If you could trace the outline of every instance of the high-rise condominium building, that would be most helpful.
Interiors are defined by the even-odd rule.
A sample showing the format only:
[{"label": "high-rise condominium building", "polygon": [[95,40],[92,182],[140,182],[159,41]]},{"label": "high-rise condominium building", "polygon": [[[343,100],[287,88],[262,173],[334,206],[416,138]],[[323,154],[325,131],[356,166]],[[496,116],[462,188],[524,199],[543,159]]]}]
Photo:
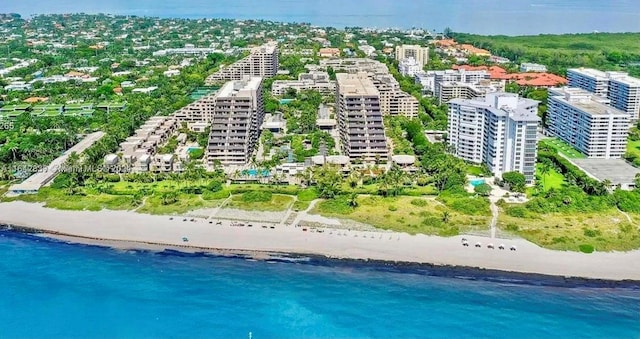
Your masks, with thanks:
[{"label": "high-rise condominium building", "polygon": [[216,160],[225,165],[240,165],[249,162],[260,134],[260,127],[263,123],[264,115],[262,92],[262,77],[252,77],[241,80],[236,80],[228,82],[218,91],[213,110],[213,115],[207,150],[207,161],[212,165]]},{"label": "high-rise condominium building", "polygon": [[387,160],[388,153],[380,105],[380,95],[371,79],[353,74],[338,73],[337,77],[336,102],[339,130],[343,153],[352,159],[368,162],[373,162],[379,160]]},{"label": "high-rise condominium building", "polygon": [[485,163],[497,178],[505,172],[516,171],[524,174],[527,183],[532,183],[535,178],[535,165],[537,153],[537,138],[536,134],[540,119],[537,115],[538,102],[533,100],[520,98],[516,94],[499,92],[487,94],[484,99],[454,99],[449,102],[449,142],[453,147],[457,156],[467,161],[478,164]]},{"label": "high-rise condominium building", "polygon": [[640,79],[632,77],[623,72],[605,72],[593,69],[583,68],[567,70],[568,86],[580,88],[600,96],[611,100],[610,105],[629,114],[631,123],[637,121],[640,116]]},{"label": "high-rise condominium building", "polygon": [[416,62],[421,68],[428,63],[429,55],[429,48],[416,45],[402,45],[396,46],[395,53],[395,57],[398,61],[409,58],[413,58]]},{"label": "high-rise condominium building", "polygon": [[247,76],[271,77],[276,75],[279,66],[277,45],[269,43],[259,47],[251,48],[250,55],[236,62],[221,69],[207,78],[205,82],[209,85],[222,81],[229,80],[240,80]]},{"label": "high-rise condominium building", "polygon": [[625,153],[629,127],[629,115],[625,112],[614,108],[608,105],[609,100],[579,88],[566,88],[549,89],[547,122],[549,132],[571,145],[590,158],[619,158]]}]

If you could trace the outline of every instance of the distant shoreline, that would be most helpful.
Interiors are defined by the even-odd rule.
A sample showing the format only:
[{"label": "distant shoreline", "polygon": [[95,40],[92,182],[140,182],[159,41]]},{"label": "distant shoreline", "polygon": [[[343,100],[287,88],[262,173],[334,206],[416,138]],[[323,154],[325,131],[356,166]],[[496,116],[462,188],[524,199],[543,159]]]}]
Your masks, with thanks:
[{"label": "distant shoreline", "polygon": [[384,260],[371,260],[331,257],[322,255],[298,253],[291,253],[205,248],[183,245],[171,245],[130,241],[117,241],[82,237],[56,233],[50,233],[28,227],[0,224],[0,232],[19,234],[24,234],[34,239],[44,239],[52,242],[68,244],[72,246],[82,246],[97,247],[120,250],[130,250],[146,253],[158,253],[183,257],[216,257],[233,259],[265,261],[302,264],[327,267],[365,267],[388,272],[424,275],[438,277],[511,284],[571,288],[617,288],[640,289],[640,280],[615,280],[569,277],[532,273],[526,273],[479,268],[480,267],[441,265],[426,263],[388,261]]},{"label": "distant shoreline", "polygon": [[[613,281],[640,281],[640,251],[622,252],[597,252],[589,254],[548,250],[537,246],[523,239],[494,239],[486,237],[468,235],[448,238],[392,232],[352,231],[333,229],[329,225],[321,232],[283,225],[268,227],[258,221],[251,227],[233,227],[230,220],[222,220],[219,226],[199,217],[185,223],[183,217],[148,215],[122,211],[65,211],[46,208],[39,204],[20,202],[0,203],[0,223],[25,232],[40,234],[66,241],[120,248],[160,251],[168,249],[183,252],[206,252],[222,255],[247,255],[252,258],[269,258],[275,256],[297,256],[361,262],[433,268],[438,267],[463,267],[459,275],[465,275],[469,267],[481,272],[516,272],[516,277],[532,275],[554,276],[561,280],[574,279]],[[504,243],[507,249],[503,250],[486,248],[489,243],[498,244]],[[472,246],[465,247],[460,243],[464,236]],[[517,246],[517,251],[509,251],[510,246]],[[482,244],[480,248],[473,246],[477,242]]]},{"label": "distant shoreline", "polygon": [[[82,2],[60,1],[53,3],[42,3],[35,0],[22,0],[14,4],[6,4],[4,11],[18,13],[26,18],[34,14],[88,13],[93,14],[107,13],[117,15],[169,19],[192,19],[262,20],[283,23],[310,23],[315,26],[341,28],[348,27],[366,27],[411,29],[415,27],[442,32],[447,26],[457,32],[466,32],[484,35],[509,35],[568,34],[598,32],[628,32],[640,30],[635,15],[639,12],[633,3],[604,3],[591,0],[580,2],[580,10],[576,10],[575,3],[567,1],[558,1],[539,6],[533,6],[526,1],[474,2],[465,3],[463,7],[458,2],[445,2],[433,0],[415,0],[408,4],[389,1],[368,2],[363,0],[345,2],[338,0],[288,2],[245,0],[241,1],[219,0],[213,5],[197,1],[166,0],[159,4],[150,0],[141,0],[129,3],[121,3],[116,6],[108,2],[87,4]],[[534,18],[537,25],[521,25]],[[595,16],[600,20],[594,21]]]}]

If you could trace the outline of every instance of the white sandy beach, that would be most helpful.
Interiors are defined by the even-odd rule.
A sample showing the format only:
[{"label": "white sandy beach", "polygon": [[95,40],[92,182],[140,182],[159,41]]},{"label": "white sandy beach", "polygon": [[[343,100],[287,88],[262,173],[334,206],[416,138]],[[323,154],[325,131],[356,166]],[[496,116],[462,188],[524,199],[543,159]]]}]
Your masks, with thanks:
[{"label": "white sandy beach", "polygon": [[[613,280],[640,280],[640,251],[595,253],[589,254],[547,250],[521,239],[493,239],[476,236],[464,236],[470,242],[470,247],[462,247],[461,242],[462,236],[449,238],[388,232],[371,232],[339,230],[328,228],[321,233],[299,227],[277,225],[252,222],[253,227],[232,227],[229,221],[222,221],[222,226],[197,217],[194,222],[183,221],[183,217],[155,216],[121,211],[64,211],[45,208],[40,205],[22,202],[0,203],[0,223],[32,228],[47,232],[79,237],[76,242],[95,243],[95,238],[106,243],[117,241],[139,244],[142,249],[147,243],[162,246],[190,246],[204,249],[294,253],[322,255],[334,258],[366,259],[464,266],[525,273]],[[485,245],[492,242],[496,249],[488,249]],[[497,248],[501,243],[508,247],[504,251]],[[483,243],[481,248],[473,247],[477,241]],[[511,245],[517,246],[517,251],[508,250]]]}]

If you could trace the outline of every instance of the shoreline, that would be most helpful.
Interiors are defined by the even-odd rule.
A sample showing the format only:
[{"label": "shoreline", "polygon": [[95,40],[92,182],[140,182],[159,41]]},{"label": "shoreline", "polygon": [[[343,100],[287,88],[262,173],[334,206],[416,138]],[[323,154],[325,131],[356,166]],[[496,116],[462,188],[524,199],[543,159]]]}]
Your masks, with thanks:
[{"label": "shoreline", "polygon": [[640,289],[640,280],[613,280],[558,276],[532,273],[524,273],[480,268],[476,267],[440,265],[424,263],[342,258],[311,254],[219,249],[209,248],[202,248],[184,245],[175,245],[171,246],[139,242],[105,240],[42,232],[28,227],[12,226],[0,224],[0,232],[10,232],[16,234],[22,234],[51,242],[67,244],[71,246],[81,246],[96,247],[115,250],[135,251],[141,253],[149,253],[187,257],[212,257],[232,259],[304,264],[309,265],[329,267],[350,267],[355,268],[362,267],[396,273],[415,274],[427,276],[523,285],[571,288],[615,288]]},{"label": "shoreline", "polygon": [[[437,276],[479,278],[498,281],[523,280],[558,286],[640,287],[640,251],[622,252],[599,252],[588,254],[547,250],[521,239],[494,239],[478,236],[465,236],[472,246],[464,247],[460,244],[463,236],[447,238],[391,232],[350,231],[328,228],[304,231],[300,228],[291,226],[266,227],[257,222],[253,227],[235,227],[223,220],[221,226],[204,219],[194,218],[194,221],[182,221],[184,217],[158,216],[119,211],[65,211],[46,208],[39,204],[20,202],[0,203],[0,225],[7,225],[2,228],[64,242],[131,250],[160,252],[164,251],[261,260],[280,260],[287,261],[306,260],[333,265],[373,265],[411,270]],[[489,249],[484,246],[493,241],[496,249]],[[503,241],[508,248],[504,250],[496,248]],[[476,242],[482,242],[482,248],[473,247]],[[517,246],[517,251],[508,251],[511,245]]]}]

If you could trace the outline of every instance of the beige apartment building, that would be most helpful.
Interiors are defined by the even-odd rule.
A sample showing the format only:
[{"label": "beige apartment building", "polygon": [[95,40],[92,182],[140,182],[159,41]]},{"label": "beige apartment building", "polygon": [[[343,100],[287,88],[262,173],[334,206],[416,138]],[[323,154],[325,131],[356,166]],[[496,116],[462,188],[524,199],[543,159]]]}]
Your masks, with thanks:
[{"label": "beige apartment building", "polygon": [[404,59],[413,58],[416,62],[421,68],[425,66],[428,62],[429,56],[429,48],[416,45],[402,45],[396,46],[395,53],[395,58],[399,61]]},{"label": "beige apartment building", "polygon": [[339,132],[343,153],[352,160],[366,162],[387,161],[388,153],[380,105],[380,94],[371,79],[353,74],[340,73],[336,75],[337,79],[336,102]]},{"label": "beige apartment building", "polygon": [[241,80],[246,76],[272,77],[277,74],[279,67],[278,50],[276,44],[270,43],[258,47],[251,48],[250,55],[236,62],[221,69],[207,78],[205,82],[210,85],[224,81],[235,80]]}]

